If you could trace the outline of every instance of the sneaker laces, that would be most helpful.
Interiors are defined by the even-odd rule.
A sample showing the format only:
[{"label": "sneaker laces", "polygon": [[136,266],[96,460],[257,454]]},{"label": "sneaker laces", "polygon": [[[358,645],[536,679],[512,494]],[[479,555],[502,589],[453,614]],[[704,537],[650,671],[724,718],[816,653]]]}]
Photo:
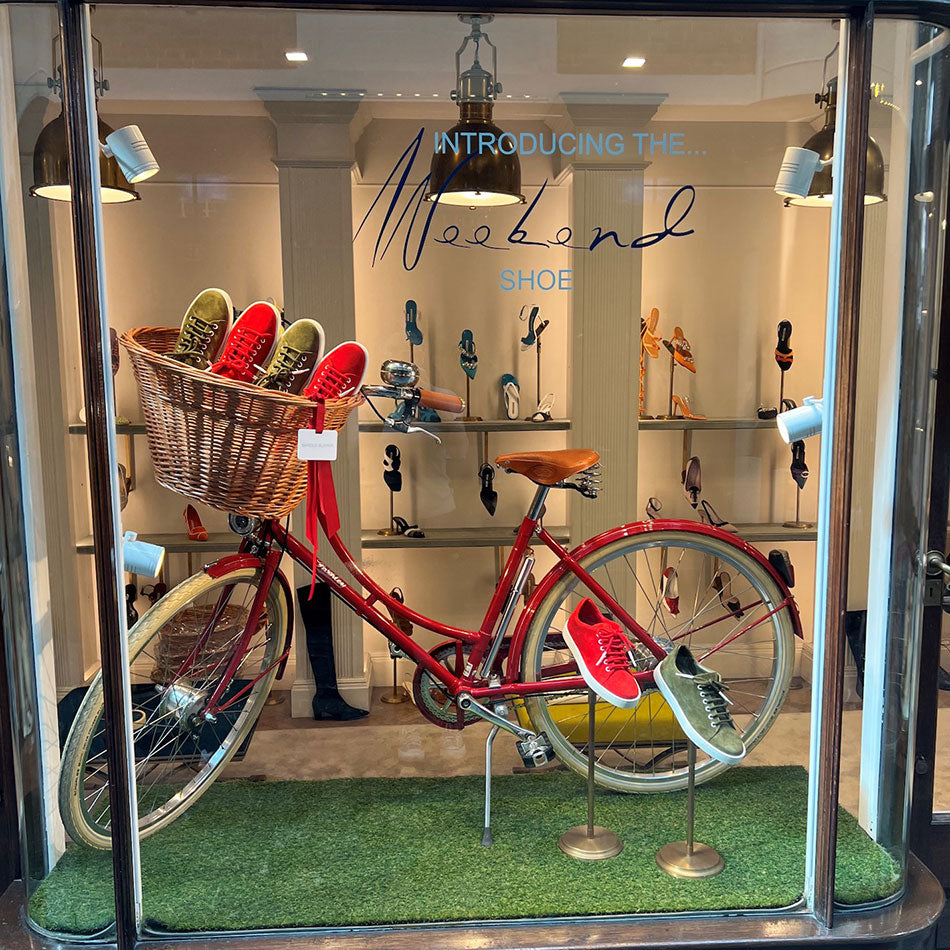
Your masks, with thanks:
[{"label": "sneaker laces", "polygon": [[619,632],[602,633],[598,632],[598,645],[602,648],[602,653],[596,664],[603,666],[608,673],[628,670],[634,665],[630,641],[625,635]]},{"label": "sneaker laces", "polygon": [[306,371],[301,364],[307,353],[288,347],[283,347],[278,354],[267,371],[267,376],[274,380],[279,389],[288,389],[292,377]]},{"label": "sneaker laces", "polygon": [[203,320],[199,317],[192,315],[181,328],[178,343],[181,352],[188,352],[204,356],[207,343],[212,338],[217,326]]},{"label": "sneaker laces", "polygon": [[225,365],[232,368],[242,370],[252,367],[258,370],[262,369],[254,362],[254,357],[258,354],[263,343],[263,338],[257,331],[246,327],[236,327],[229,337],[227,347],[221,362]]},{"label": "sneaker laces", "polygon": [[693,680],[697,687],[709,720],[715,728],[726,725],[733,726],[733,722],[727,706],[733,702],[725,695],[729,688],[722,680],[718,672],[712,670],[693,676],[678,671],[677,675]]}]

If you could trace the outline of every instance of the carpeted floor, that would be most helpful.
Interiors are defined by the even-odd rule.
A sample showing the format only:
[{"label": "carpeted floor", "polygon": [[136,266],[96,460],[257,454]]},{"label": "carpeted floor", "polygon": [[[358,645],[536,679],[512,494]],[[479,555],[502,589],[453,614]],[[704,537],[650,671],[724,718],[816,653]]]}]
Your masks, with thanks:
[{"label": "carpeted floor", "polygon": [[[697,790],[696,837],[720,850],[727,866],[719,876],[701,881],[677,881],[658,870],[653,857],[660,846],[684,836],[685,794],[630,796],[599,792],[595,820],[620,834],[626,849],[613,860],[589,863],[570,859],[555,844],[562,831],[585,820],[585,787],[580,777],[564,772],[503,776],[494,779],[494,848],[480,848],[483,779],[473,776],[442,779],[346,779],[317,782],[219,782],[180,821],[142,843],[144,914],[150,927],[170,931],[188,931],[697,910],[786,906],[798,900],[804,883],[806,773],[799,767],[738,768]],[[91,933],[112,921],[111,854],[72,846],[30,901],[31,914],[40,925],[54,932]],[[845,903],[862,903],[891,895],[899,886],[897,865],[863,833],[851,814],[841,811],[836,896]]]}]

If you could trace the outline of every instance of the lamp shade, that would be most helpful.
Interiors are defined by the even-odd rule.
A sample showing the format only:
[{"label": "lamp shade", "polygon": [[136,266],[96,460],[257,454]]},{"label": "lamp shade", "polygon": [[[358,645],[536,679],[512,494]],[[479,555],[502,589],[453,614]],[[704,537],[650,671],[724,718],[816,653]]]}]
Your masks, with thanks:
[{"label": "lamp shade", "polygon": [[[465,102],[460,105],[460,121],[441,137],[445,148],[434,153],[431,163],[428,188],[425,199],[443,204],[470,207],[498,206],[522,203],[526,200],[521,192],[521,171],[519,158],[514,149],[509,153],[498,148],[498,141],[505,134],[492,121],[492,104],[487,102]],[[492,147],[479,148],[479,142],[494,142]]]},{"label": "lamp shade", "polygon": [[[55,200],[72,201],[72,195],[68,167],[68,150],[64,115],[61,113],[44,127],[39,136],[33,154],[34,183],[30,190],[31,195]],[[116,203],[137,200],[141,197],[125,178],[115,158],[106,156],[100,151],[101,199],[103,203]],[[98,137],[101,142],[114,131],[99,118],[98,123]]]}]

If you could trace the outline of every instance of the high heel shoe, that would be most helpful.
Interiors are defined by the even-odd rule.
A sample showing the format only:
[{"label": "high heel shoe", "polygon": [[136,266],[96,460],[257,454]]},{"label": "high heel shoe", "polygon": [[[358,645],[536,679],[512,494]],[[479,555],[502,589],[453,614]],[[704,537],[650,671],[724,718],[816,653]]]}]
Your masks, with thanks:
[{"label": "high heel shoe", "polygon": [[478,364],[478,358],[476,354],[476,348],[473,334],[470,329],[463,329],[458,347],[460,351],[460,363],[461,367],[465,373],[470,379],[474,380],[477,372]]},{"label": "high heel shoe", "polygon": [[423,335],[417,324],[417,318],[418,314],[417,305],[414,300],[407,300],[405,306],[405,328],[406,338],[411,345],[418,346],[422,344],[423,340]]},{"label": "high heel shoe", "polygon": [[401,454],[399,448],[394,444],[390,444],[385,447],[385,456],[383,462],[384,469],[383,474],[384,482],[391,492],[400,492],[402,488],[402,474],[400,470],[401,462]]},{"label": "high heel shoe", "polygon": [[661,576],[660,585],[660,592],[667,610],[673,616],[678,616],[679,610],[678,575],[676,569],[672,567],[668,567]]},{"label": "high heel shoe", "polygon": [[790,467],[791,474],[799,489],[804,489],[809,472],[805,459],[805,443],[801,439],[791,444],[792,461]]},{"label": "high heel shoe", "polygon": [[673,417],[677,417],[676,409],[679,408],[683,418],[699,420],[706,420],[707,416],[691,412],[689,397],[685,396],[674,395],[672,398],[674,406]]},{"label": "high heel shoe", "polygon": [[189,540],[201,542],[206,542],[208,539],[208,534],[206,529],[203,525],[197,512],[193,505],[188,504],[183,514],[187,527]]},{"label": "high heel shoe", "polygon": [[539,306],[532,306],[527,317],[524,314],[525,307],[522,308],[518,318],[523,321],[527,319],[528,325],[528,331],[526,335],[521,338],[521,349],[525,351],[531,348],[536,344],[537,336],[535,325],[539,312]]},{"label": "high heel shoe", "polygon": [[721,519],[717,512],[709,502],[704,499],[701,503],[706,519],[710,525],[731,533],[738,533],[736,526],[727,520]]},{"label": "high heel shoe", "polygon": [[700,461],[698,457],[693,456],[688,460],[686,469],[682,472],[681,477],[686,497],[692,508],[696,509],[699,504],[699,500],[702,489],[701,480],[701,468]]},{"label": "high heel shoe", "polygon": [[790,337],[792,332],[792,325],[790,321],[786,320],[782,320],[778,325],[777,331],[778,335],[778,342],[774,353],[776,362],[783,373],[787,371],[792,365],[794,357],[793,351],[789,344]]},{"label": "high heel shoe", "polygon": [[490,463],[486,462],[481,467],[478,474],[481,482],[481,485],[479,497],[483,505],[490,515],[494,516],[496,510],[498,498],[497,491],[493,489],[494,468]]},{"label": "high heel shoe", "polygon": [[685,337],[681,328],[676,325],[672,338],[667,341],[663,341],[665,347],[669,350],[676,362],[692,373],[696,373],[695,363],[688,340]]},{"label": "high heel shoe", "polygon": [[662,508],[662,502],[658,498],[651,496],[648,500],[645,511],[646,519],[650,521],[657,519]]},{"label": "high heel shoe", "polygon": [[713,578],[712,583],[713,588],[717,591],[720,602],[736,619],[740,619],[743,615],[740,601],[734,597],[731,585],[731,576],[726,570],[718,570]]}]

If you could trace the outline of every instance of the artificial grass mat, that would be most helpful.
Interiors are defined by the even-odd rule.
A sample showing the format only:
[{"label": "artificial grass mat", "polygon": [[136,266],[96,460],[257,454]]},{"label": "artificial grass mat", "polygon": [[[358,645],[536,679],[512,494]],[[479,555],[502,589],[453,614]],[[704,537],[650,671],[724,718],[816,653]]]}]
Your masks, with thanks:
[{"label": "artificial grass mat", "polygon": [[[801,896],[804,875],[806,772],[799,767],[742,767],[696,789],[696,837],[722,853],[726,869],[715,878],[689,881],[672,879],[657,868],[653,855],[663,844],[684,837],[685,794],[625,795],[598,790],[595,821],[616,831],[626,844],[622,854],[608,861],[586,862],[567,858],[556,846],[561,831],[586,820],[585,783],[573,773],[559,771],[495,777],[493,800],[494,847],[481,848],[483,779],[478,776],[437,779],[351,779],[262,783],[232,781],[216,783],[196,805],[169,828],[141,842],[145,918],[151,928],[167,931],[232,930],[297,926],[329,926],[788,906]],[[111,854],[72,845],[31,899],[30,913],[41,926],[55,932],[94,933],[112,922]],[[899,887],[899,866],[841,809],[835,893],[843,903],[864,903],[892,895]]]}]

